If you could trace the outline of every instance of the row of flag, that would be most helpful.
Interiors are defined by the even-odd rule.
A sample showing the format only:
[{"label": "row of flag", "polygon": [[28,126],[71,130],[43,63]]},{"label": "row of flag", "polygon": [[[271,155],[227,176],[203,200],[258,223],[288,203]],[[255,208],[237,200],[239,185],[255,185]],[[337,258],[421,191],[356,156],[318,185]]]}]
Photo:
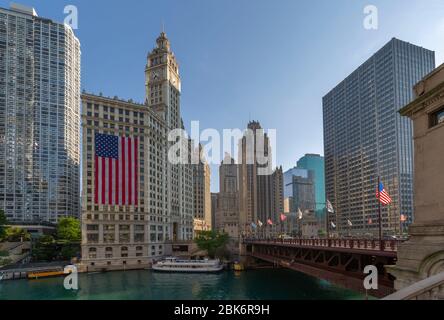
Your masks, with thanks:
[{"label": "row of flag", "polygon": [[[376,192],[376,196],[380,203],[386,206],[392,203],[392,200],[389,194],[386,190],[383,183],[381,181],[378,186],[378,188]],[[332,203],[328,200],[327,201],[327,209],[329,213],[335,213]],[[400,218],[401,222],[406,222],[407,220],[407,216],[403,214],[402,214]],[[352,221],[348,219],[347,221],[347,225],[351,227],[353,226],[353,225]],[[373,220],[369,217],[368,223],[369,225],[373,224]],[[336,229],[336,224],[333,222],[331,222],[331,226]]]},{"label": "row of flag", "polygon": [[[259,220],[258,219],[257,224],[253,222],[251,225],[253,229],[262,228],[264,224]],[[281,222],[285,222],[288,218],[284,213],[280,214],[280,220]],[[301,210],[302,209],[298,209],[298,219],[301,220],[303,219],[303,214]],[[267,221],[267,225],[272,226],[274,225],[272,219],[268,219]]]},{"label": "row of flag", "polygon": [[[389,205],[392,201],[391,197],[386,190],[382,182],[380,182],[376,194],[377,199],[384,205]],[[334,207],[328,199],[326,204],[328,213],[335,213]],[[257,224],[252,222],[251,226],[256,230],[258,226],[262,228],[263,224],[259,219]],[[302,209],[298,209],[298,216],[299,220],[303,220],[303,214],[301,210]],[[280,218],[281,222],[287,221],[287,216],[281,213]],[[401,222],[407,222],[407,215],[401,215]],[[353,226],[352,220],[347,219],[347,225],[351,227]],[[267,220],[267,225],[273,226],[273,221],[270,219]],[[370,217],[367,223],[371,225],[373,222]],[[331,222],[331,226],[336,229],[336,224],[333,222]]]}]

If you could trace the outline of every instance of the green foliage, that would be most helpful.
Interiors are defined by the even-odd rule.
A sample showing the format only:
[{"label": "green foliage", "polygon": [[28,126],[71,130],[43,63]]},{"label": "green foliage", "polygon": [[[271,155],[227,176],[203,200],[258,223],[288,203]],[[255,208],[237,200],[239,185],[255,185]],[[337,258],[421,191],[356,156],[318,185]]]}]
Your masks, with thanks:
[{"label": "green foliage", "polygon": [[79,252],[79,250],[77,247],[70,245],[68,246],[62,246],[62,248],[60,252],[60,258],[63,260],[71,260],[72,258],[77,256]]},{"label": "green foliage", "polygon": [[321,238],[328,236],[327,235],[326,231],[324,230],[319,230],[318,232],[318,236]]},{"label": "green foliage", "polygon": [[0,251],[0,259],[1,257],[5,257],[9,256],[9,253],[7,251]]},{"label": "green foliage", "polygon": [[0,242],[3,241],[4,238],[6,234],[6,230],[5,226],[7,223],[7,219],[5,215],[4,211],[0,210]]},{"label": "green foliage", "polygon": [[33,261],[37,262],[41,262],[62,261],[69,260],[74,257],[78,256],[80,252],[80,243],[77,241],[57,240],[53,237],[49,235],[44,235],[38,239],[34,246],[32,251],[33,255]]},{"label": "green foliage", "polygon": [[5,240],[9,242],[15,242],[30,241],[31,239],[31,235],[26,231],[20,228],[14,227],[9,227],[5,229],[4,241]]},{"label": "green foliage", "polygon": [[220,255],[224,255],[225,250],[224,250],[229,240],[229,235],[225,233],[220,233],[213,231],[203,231],[199,232],[195,240],[195,244],[196,243],[200,250],[206,250],[211,258],[213,258]]},{"label": "green foliage", "polygon": [[61,218],[57,226],[57,238],[60,240],[76,241],[80,241],[81,239],[81,225],[79,220],[74,218],[69,217],[69,218]]},{"label": "green foliage", "polygon": [[7,219],[5,214],[3,210],[0,210],[0,226],[3,226],[7,224]]},{"label": "green foliage", "polygon": [[49,235],[45,235],[41,237],[40,237],[34,246],[33,251],[32,249],[33,259],[35,261],[52,261],[54,260],[56,256],[56,252],[54,251],[55,247],[55,242],[53,237]]},{"label": "green foliage", "polygon": [[0,242],[3,242],[4,240],[4,236],[5,238],[6,232],[5,227],[1,226],[0,227]]},{"label": "green foliage", "polygon": [[0,258],[0,266],[5,266],[12,263],[12,260],[8,258]]},{"label": "green foliage", "polygon": [[42,244],[47,244],[45,245],[52,244],[53,244],[55,240],[53,236],[49,235],[44,235],[39,238],[37,243]]}]

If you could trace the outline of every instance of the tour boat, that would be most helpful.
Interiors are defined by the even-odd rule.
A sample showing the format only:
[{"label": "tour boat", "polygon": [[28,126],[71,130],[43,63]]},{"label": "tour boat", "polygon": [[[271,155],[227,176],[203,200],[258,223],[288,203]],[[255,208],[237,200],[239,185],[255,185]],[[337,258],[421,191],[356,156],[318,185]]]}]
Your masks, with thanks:
[{"label": "tour boat", "polygon": [[211,260],[207,259],[203,260],[180,260],[174,257],[170,257],[156,263],[151,268],[156,271],[169,272],[199,273],[207,273],[220,272],[223,268],[223,264],[221,264],[220,260]]}]

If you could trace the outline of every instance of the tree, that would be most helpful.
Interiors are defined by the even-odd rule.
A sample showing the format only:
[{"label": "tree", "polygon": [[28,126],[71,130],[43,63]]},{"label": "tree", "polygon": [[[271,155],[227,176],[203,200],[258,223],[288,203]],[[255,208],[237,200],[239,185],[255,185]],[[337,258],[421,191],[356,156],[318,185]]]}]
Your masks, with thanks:
[{"label": "tree", "polygon": [[81,239],[81,228],[80,221],[77,219],[69,217],[70,218],[63,218],[59,220],[57,227],[57,238],[60,240],[76,241],[80,241]]},{"label": "tree", "polygon": [[7,224],[7,219],[5,214],[4,211],[0,210],[0,242],[4,238],[6,233],[6,229],[5,225]]},{"label": "tree", "polygon": [[3,226],[7,224],[7,219],[5,214],[3,210],[0,210],[0,226]]},{"label": "tree", "polygon": [[39,238],[37,242],[35,244],[32,251],[34,261],[52,261],[55,259],[56,253],[55,246],[56,248],[55,242],[53,237],[49,235],[43,235],[43,236]]},{"label": "tree", "polygon": [[14,227],[10,227],[5,230],[5,234],[4,239],[6,239],[6,241],[13,242],[17,242],[28,241],[32,240],[30,234],[26,231],[20,228]]},{"label": "tree", "polygon": [[225,233],[220,233],[213,231],[203,231],[199,232],[195,240],[195,244],[196,243],[200,250],[206,250],[209,256],[213,258],[219,253],[223,252],[225,247],[229,240],[229,235]]}]

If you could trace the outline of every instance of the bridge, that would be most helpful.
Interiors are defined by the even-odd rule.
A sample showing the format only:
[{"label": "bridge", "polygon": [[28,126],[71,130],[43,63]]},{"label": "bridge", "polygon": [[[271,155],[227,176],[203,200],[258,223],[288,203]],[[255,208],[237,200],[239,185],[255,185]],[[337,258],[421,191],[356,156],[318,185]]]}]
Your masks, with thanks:
[{"label": "bridge", "polygon": [[[243,242],[247,256],[272,263],[277,266],[294,270],[315,277],[326,280],[339,286],[380,298],[392,294],[394,290],[394,278],[386,272],[385,265],[395,265],[397,260],[397,249],[401,241],[395,240],[340,239],[261,239],[245,238]],[[366,276],[363,269],[369,265],[377,266],[378,272],[379,288],[370,292],[366,292],[363,283]]]}]

